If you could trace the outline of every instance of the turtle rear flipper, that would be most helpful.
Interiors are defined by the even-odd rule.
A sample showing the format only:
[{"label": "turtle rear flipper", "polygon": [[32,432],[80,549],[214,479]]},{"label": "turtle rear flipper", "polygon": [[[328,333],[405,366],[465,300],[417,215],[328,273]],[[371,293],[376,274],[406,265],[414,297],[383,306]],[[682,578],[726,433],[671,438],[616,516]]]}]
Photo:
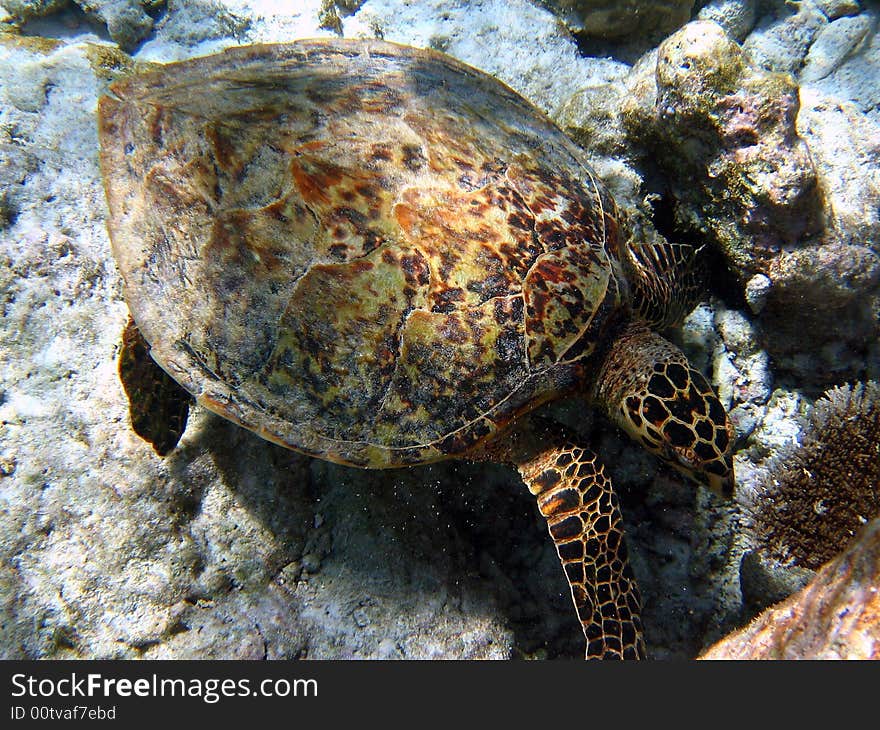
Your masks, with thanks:
[{"label": "turtle rear flipper", "polygon": [[165,456],[175,448],[185,429],[192,396],[157,365],[150,355],[150,347],[130,317],[122,336],[122,344],[118,368],[120,378],[129,401],[129,411],[133,430],[142,438],[150,443],[160,456]]},{"label": "turtle rear flipper", "polygon": [[483,458],[515,464],[527,487],[537,499],[538,508],[545,519],[571,590],[572,597],[586,640],[586,659],[643,659],[646,653],[642,627],[640,594],[628,557],[619,505],[610,480],[597,456],[589,450],[576,445],[558,424],[533,417],[485,449]]}]

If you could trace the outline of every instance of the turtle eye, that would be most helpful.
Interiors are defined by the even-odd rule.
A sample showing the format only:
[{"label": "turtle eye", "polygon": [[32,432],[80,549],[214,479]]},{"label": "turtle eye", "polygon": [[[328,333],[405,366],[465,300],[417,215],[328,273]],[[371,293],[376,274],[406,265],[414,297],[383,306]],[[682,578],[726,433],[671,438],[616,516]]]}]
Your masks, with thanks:
[{"label": "turtle eye", "polygon": [[669,403],[670,419],[662,429],[673,465],[689,477],[727,498],[733,493],[733,472],[731,451],[733,429],[725,410],[707,384],[704,392],[698,392],[702,403],[690,396],[688,408],[683,408],[680,403]]},{"label": "turtle eye", "polygon": [[674,447],[673,450],[677,460],[681,465],[688,469],[694,469],[697,465],[697,456],[693,449],[686,447]]}]

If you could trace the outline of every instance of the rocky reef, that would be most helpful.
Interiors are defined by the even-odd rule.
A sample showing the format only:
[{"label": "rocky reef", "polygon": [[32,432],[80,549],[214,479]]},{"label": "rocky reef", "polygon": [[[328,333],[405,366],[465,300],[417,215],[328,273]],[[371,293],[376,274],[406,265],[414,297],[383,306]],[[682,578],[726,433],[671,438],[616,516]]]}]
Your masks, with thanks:
[{"label": "rocky reef", "polygon": [[[439,49],[497,76],[542,109],[582,146],[624,211],[627,236],[704,245],[711,273],[706,298],[671,336],[709,377],[731,412],[737,431],[737,497],[729,503],[686,484],[576,400],[556,404],[551,413],[598,446],[620,493],[635,570],[642,586],[648,651],[654,658],[693,657],[771,604],[814,582],[770,618],[810,626],[809,645],[769,635],[770,623],[752,626],[767,649],[728,649],[736,656],[868,656],[869,616],[876,616],[876,577],[877,479],[876,379],[880,378],[880,7],[866,0],[658,2],[307,0],[289,11],[276,4],[230,0],[79,2],[0,0],[0,342],[0,612],[5,628],[0,653],[5,658],[578,657],[583,639],[546,529],[515,473],[500,467],[451,463],[387,473],[342,468],[282,450],[196,407],[176,448],[163,458],[134,433],[117,369],[127,313],[104,224],[107,213],[97,164],[96,101],[110,80],[135,66],[210,53],[230,45],[320,36],[366,36]],[[841,605],[860,620],[830,625]],[[814,525],[846,511],[833,532]],[[851,531],[861,536],[840,559]]]},{"label": "rocky reef", "polygon": [[712,21],[694,21],[675,33],[634,68],[627,102],[622,107],[624,131],[641,152],[642,166],[657,166],[653,173],[663,175],[674,203],[674,226],[683,233],[710,238],[720,248],[729,267],[743,283],[756,273],[766,273],[781,250],[818,231],[821,205],[816,173],[805,141],[797,134],[796,119],[799,109],[798,86],[792,77],[750,66],[739,44]]}]

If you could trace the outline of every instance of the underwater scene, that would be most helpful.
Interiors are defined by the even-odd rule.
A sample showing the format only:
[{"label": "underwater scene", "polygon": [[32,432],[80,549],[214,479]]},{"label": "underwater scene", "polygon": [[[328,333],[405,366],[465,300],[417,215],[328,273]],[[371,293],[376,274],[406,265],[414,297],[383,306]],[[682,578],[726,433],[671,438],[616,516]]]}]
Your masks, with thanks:
[{"label": "underwater scene", "polygon": [[0,658],[9,659],[880,659],[880,1],[876,0],[298,0],[0,0]]}]

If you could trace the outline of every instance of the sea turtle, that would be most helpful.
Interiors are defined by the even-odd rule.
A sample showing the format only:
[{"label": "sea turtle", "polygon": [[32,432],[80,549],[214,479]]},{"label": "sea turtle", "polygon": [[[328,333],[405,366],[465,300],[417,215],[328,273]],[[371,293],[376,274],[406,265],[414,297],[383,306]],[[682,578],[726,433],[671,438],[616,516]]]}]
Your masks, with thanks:
[{"label": "sea turtle", "polygon": [[316,457],[365,468],[390,468],[456,458],[514,463],[537,502],[558,551],[587,641],[586,657],[643,657],[639,592],[627,559],[618,502],[597,456],[558,425],[527,414],[552,399],[576,393],[603,410],[635,440],[692,478],[729,497],[733,484],[730,422],[713,389],[677,348],[653,332],[680,318],[694,287],[691,249],[669,243],[630,245],[621,239],[615,202],[587,164],[585,154],[540,112],[498,80],[440,53],[372,40],[308,40],[242,47],[132,75],[113,84],[99,102],[100,156],[110,214],[108,227],[129,307],[157,363],[202,405],[276,443]]}]

